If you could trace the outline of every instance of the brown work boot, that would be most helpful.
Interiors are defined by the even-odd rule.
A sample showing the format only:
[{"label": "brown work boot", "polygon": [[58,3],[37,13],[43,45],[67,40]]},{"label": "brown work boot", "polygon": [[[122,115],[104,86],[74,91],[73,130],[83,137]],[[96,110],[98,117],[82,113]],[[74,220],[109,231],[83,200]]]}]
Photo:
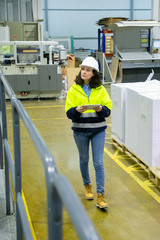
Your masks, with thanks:
[{"label": "brown work boot", "polygon": [[106,202],[105,201],[104,195],[101,193],[99,193],[97,197],[97,207],[102,208],[107,208],[108,206]]},{"label": "brown work boot", "polygon": [[88,200],[93,200],[94,196],[93,198],[92,187],[92,185],[90,184],[86,185],[85,186],[85,191],[86,189],[85,198]]}]

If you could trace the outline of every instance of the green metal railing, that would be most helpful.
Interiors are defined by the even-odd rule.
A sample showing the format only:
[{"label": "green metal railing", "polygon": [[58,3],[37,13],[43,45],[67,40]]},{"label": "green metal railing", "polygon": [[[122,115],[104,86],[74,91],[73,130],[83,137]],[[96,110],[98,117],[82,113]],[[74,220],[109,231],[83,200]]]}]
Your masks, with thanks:
[{"label": "green metal railing", "polygon": [[[13,183],[16,194],[16,220],[17,240],[22,240],[23,232],[26,240],[32,240],[33,238],[22,195],[21,163],[21,153],[20,130],[20,119],[22,120],[27,130],[30,135],[42,161],[44,167],[47,190],[48,230],[48,240],[59,240],[63,239],[63,224],[62,209],[64,205],[68,213],[80,239],[85,240],[99,240],[100,238],[89,218],[84,208],[72,187],[67,178],[60,174],[59,174],[53,157],[46,145],[20,101],[17,99],[15,94],[4,75],[0,66],[0,167],[3,168],[3,161],[5,161],[5,172],[6,194],[6,214],[10,215],[10,187],[9,170],[10,168]],[[11,153],[7,135],[6,97],[5,99],[6,91],[10,99],[12,107],[13,131],[14,159],[14,161]]]}]

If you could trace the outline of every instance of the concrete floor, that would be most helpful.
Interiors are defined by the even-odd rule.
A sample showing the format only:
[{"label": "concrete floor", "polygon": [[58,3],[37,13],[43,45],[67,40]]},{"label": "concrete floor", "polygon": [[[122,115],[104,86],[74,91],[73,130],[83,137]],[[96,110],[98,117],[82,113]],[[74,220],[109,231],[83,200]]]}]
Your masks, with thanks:
[{"label": "concrete floor", "polygon": [[[107,118],[108,126],[106,133],[106,138],[104,158],[106,198],[109,206],[108,211],[103,211],[96,208],[96,196],[95,175],[92,163],[92,158],[90,158],[90,172],[95,198],[92,202],[84,199],[84,190],[79,169],[78,154],[77,149],[72,134],[71,125],[71,121],[67,119],[64,111],[65,99],[58,100],[26,101],[22,102],[25,108],[39,132],[43,138],[55,159],[59,172],[67,177],[80,199],[94,225],[103,240],[109,240],[159,240],[160,236],[160,191],[148,180],[147,175],[142,169],[136,166],[134,161],[125,155],[121,153],[112,145],[111,132],[111,118]],[[34,239],[41,240],[47,240],[47,235],[46,189],[45,187],[44,174],[42,164],[29,136],[28,135],[22,122],[21,124],[22,172],[22,187],[35,233]],[[74,240],[78,239],[75,231],[72,226],[66,210],[64,208],[64,240]],[[12,145],[12,124],[10,103],[7,103],[8,131],[9,141]],[[132,169],[132,175],[126,169]]]}]

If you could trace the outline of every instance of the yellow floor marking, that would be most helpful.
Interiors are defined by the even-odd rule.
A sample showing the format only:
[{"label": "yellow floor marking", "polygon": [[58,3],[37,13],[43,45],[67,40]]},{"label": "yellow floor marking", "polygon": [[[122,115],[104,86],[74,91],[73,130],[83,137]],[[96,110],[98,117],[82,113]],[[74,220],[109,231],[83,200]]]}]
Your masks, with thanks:
[{"label": "yellow floor marking", "polygon": [[144,172],[144,169],[140,166],[138,165],[140,164],[134,164],[134,165],[127,167],[130,169],[132,170],[130,171],[139,171]]},{"label": "yellow floor marking", "polygon": [[[40,108],[56,108],[61,107],[59,108],[64,107],[66,106],[64,105],[53,105],[51,106],[27,106],[29,107],[25,106],[27,107],[24,106],[25,109],[29,109]],[[10,110],[13,108],[9,107],[5,109]]]},{"label": "yellow floor marking", "polygon": [[126,172],[140,185],[143,189],[147,192],[159,203],[160,203],[160,196],[157,195],[148,185],[148,184],[140,179],[132,172],[130,168],[126,167],[117,157],[117,152],[116,150],[116,154],[113,154],[105,148],[104,147],[104,152],[112,159]]},{"label": "yellow floor marking", "polygon": [[36,237],[34,229],[32,223],[28,208],[25,198],[23,191],[22,192],[22,196],[24,203],[26,211],[28,218],[29,224],[30,226],[33,239],[33,240],[37,240],[37,237]]},{"label": "yellow floor marking", "polygon": [[112,145],[112,143],[107,141],[104,142],[111,145]]},{"label": "yellow floor marking", "polygon": [[116,156],[120,159],[132,159],[126,154],[121,155],[123,154],[119,155],[119,151],[120,151],[118,148],[114,154]]},{"label": "yellow floor marking", "polygon": [[129,160],[133,160],[126,154],[122,155],[118,155],[118,158],[120,159],[124,159],[127,160],[125,159]]},{"label": "yellow floor marking", "polygon": [[[46,118],[42,119],[36,118],[38,119],[30,119],[33,121],[42,121],[47,120],[45,121],[56,120],[65,120],[68,118]],[[9,123],[10,123],[14,122],[11,120],[6,121]],[[20,122],[23,122],[21,119]]]},{"label": "yellow floor marking", "polygon": [[114,154],[114,156],[118,156],[119,151],[118,148]]},{"label": "yellow floor marking", "polygon": [[155,184],[150,181],[151,180],[147,180],[144,182],[147,186],[156,188]]},{"label": "yellow floor marking", "polygon": [[66,106],[64,105],[54,105],[50,106],[31,106],[25,107],[25,106],[23,107],[28,109],[29,107],[29,109],[36,108],[56,108],[61,107],[59,108],[64,107]]},{"label": "yellow floor marking", "polygon": [[47,118],[39,119],[41,118],[33,119],[33,118],[30,120],[34,121],[42,121],[47,120],[45,121],[56,120],[66,120],[68,118]]}]

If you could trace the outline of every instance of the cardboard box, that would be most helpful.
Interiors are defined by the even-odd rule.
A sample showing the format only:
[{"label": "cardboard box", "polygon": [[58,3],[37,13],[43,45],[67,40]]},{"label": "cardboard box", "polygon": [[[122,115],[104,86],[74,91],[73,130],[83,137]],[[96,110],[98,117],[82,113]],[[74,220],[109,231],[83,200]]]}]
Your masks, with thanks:
[{"label": "cardboard box", "polygon": [[77,75],[78,75],[81,69],[82,68],[67,68],[67,73],[68,87],[68,91],[75,82],[73,81],[75,80]]},{"label": "cardboard box", "polygon": [[75,58],[75,67],[80,67],[82,60],[81,62],[81,58]]},{"label": "cardboard box", "polygon": [[68,55],[67,58],[67,63],[68,61],[67,67],[70,68],[74,68],[75,66],[75,57],[72,53],[71,55]]},{"label": "cardboard box", "polygon": [[77,78],[76,77],[79,73],[81,69],[82,68],[75,68],[75,67],[73,68],[65,66],[64,65],[61,69],[62,75],[62,80],[66,80],[67,78],[67,87],[68,85],[67,89],[69,90],[71,86],[76,82],[73,81]]},{"label": "cardboard box", "polygon": [[127,21],[128,19],[129,18],[121,17],[105,17],[107,18],[103,18],[96,22],[98,25],[102,26],[102,27],[107,29],[111,23],[115,23],[121,21]]},{"label": "cardboard box", "polygon": [[110,69],[113,81],[115,82],[117,77],[118,70],[119,66],[119,58],[117,57],[112,57],[112,61]]}]

